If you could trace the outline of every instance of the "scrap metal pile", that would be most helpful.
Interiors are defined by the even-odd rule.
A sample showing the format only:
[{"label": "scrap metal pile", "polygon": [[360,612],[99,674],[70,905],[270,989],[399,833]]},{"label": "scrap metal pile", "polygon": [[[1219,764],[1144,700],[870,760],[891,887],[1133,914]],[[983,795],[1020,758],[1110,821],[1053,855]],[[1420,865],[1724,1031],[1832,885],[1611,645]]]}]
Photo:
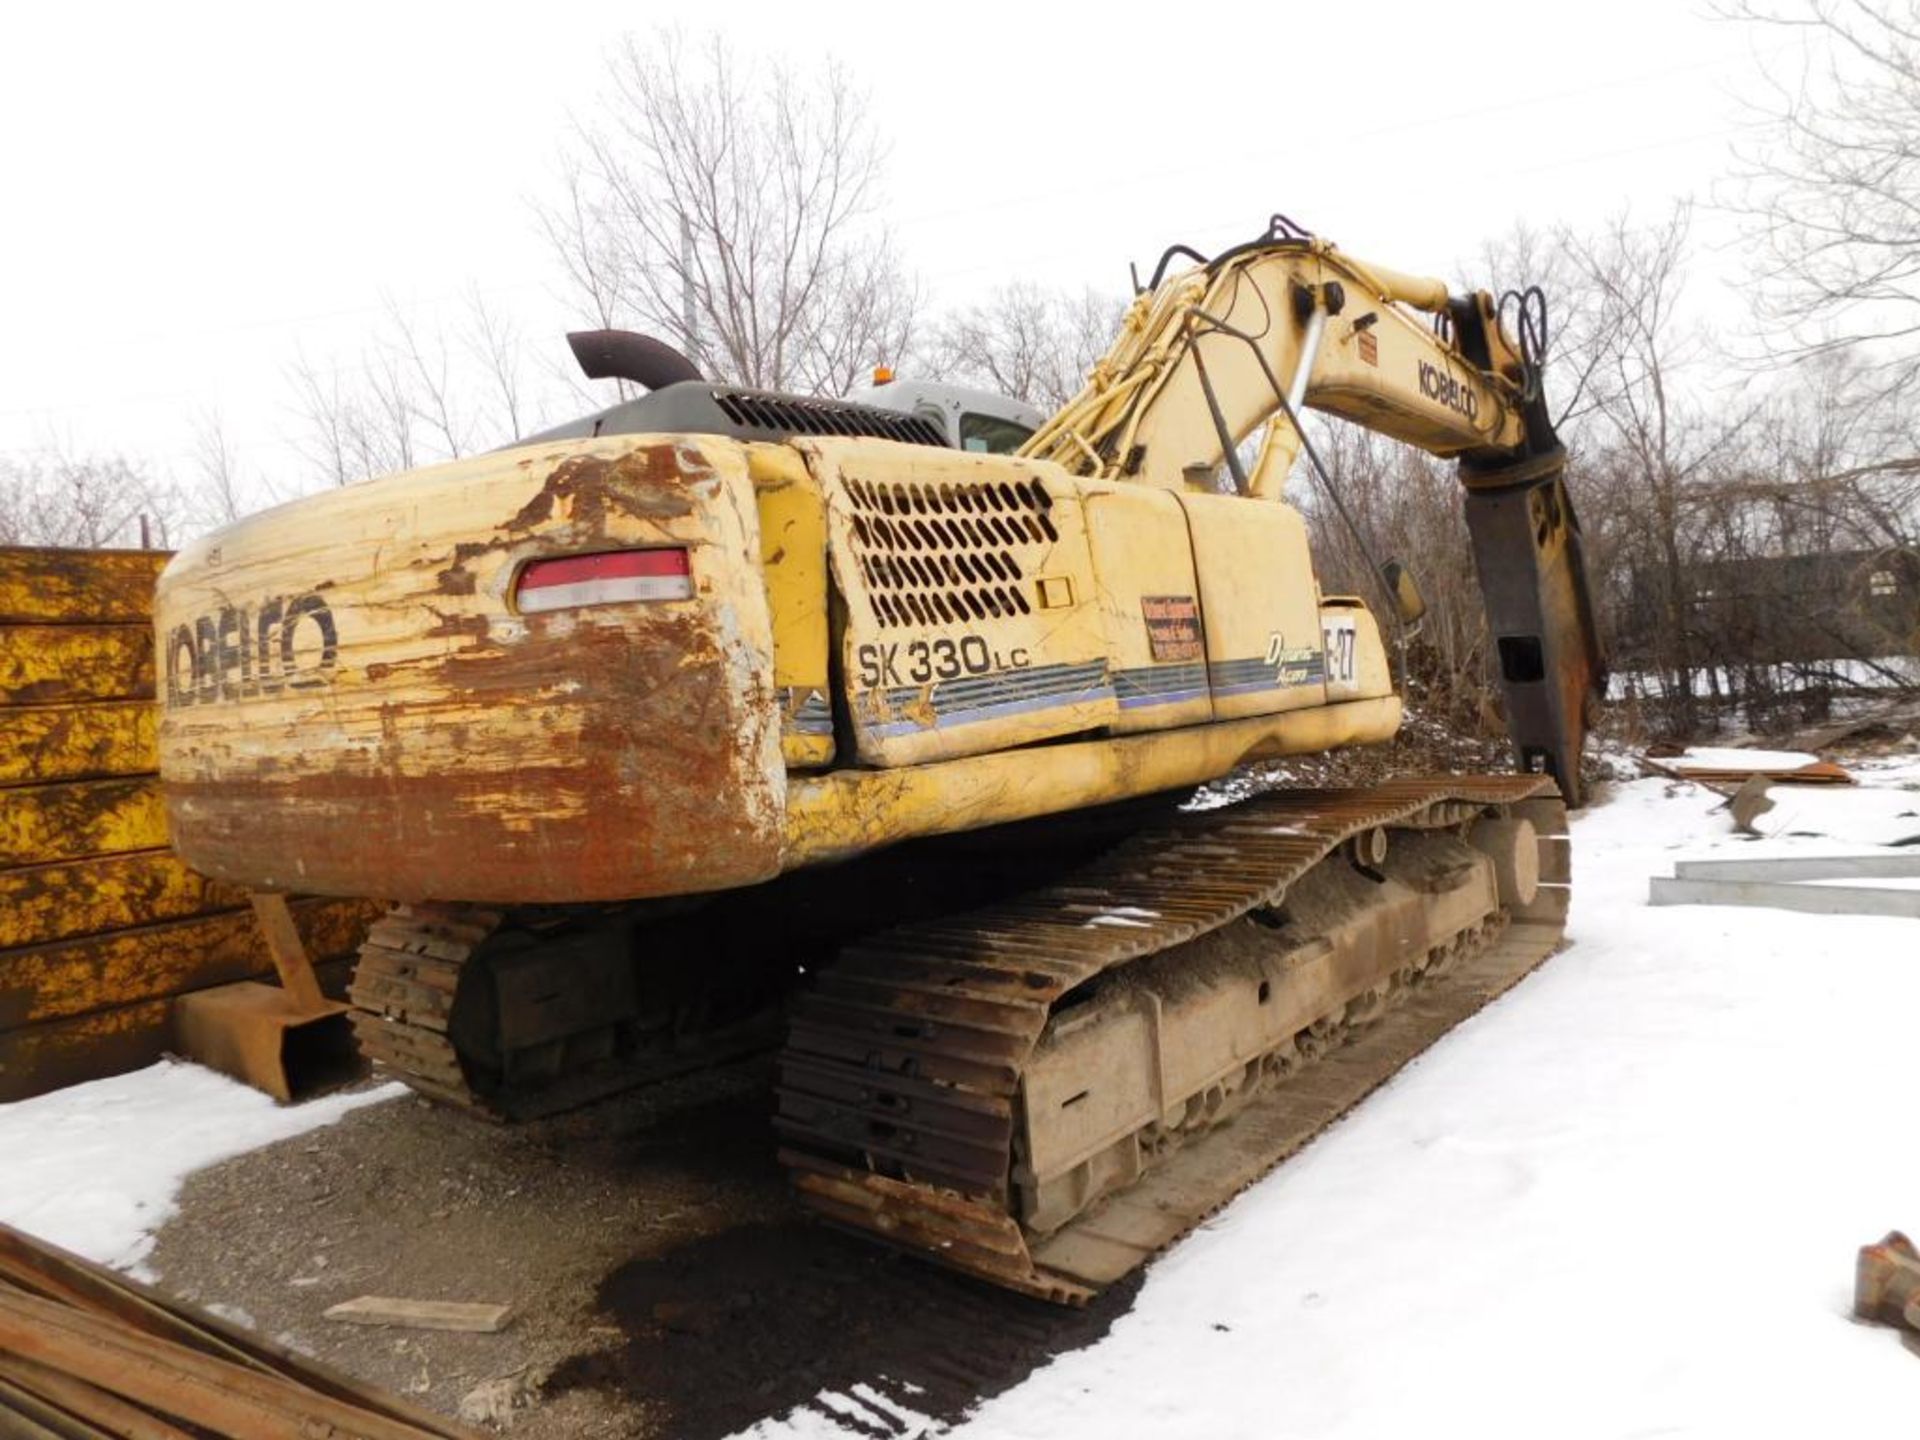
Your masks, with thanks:
[{"label": "scrap metal pile", "polygon": [[337,1373],[9,1227],[0,1224],[0,1436],[7,1440],[189,1440],[222,1437],[269,1440],[471,1440],[474,1433]]}]

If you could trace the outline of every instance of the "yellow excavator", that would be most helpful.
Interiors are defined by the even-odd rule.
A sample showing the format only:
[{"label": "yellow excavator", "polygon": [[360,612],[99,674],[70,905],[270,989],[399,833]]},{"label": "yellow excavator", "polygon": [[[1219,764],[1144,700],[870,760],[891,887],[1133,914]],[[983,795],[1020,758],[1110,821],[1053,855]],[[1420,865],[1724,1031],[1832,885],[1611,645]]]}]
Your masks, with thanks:
[{"label": "yellow excavator", "polygon": [[[250,889],[391,900],[363,948],[350,991],[362,1048],[425,1095],[499,1119],[532,1115],[767,1041],[769,1003],[789,990],[774,1123],[798,1193],[826,1218],[1031,1295],[1077,1303],[1144,1262],[1556,947],[1571,880],[1565,822],[1601,664],[1561,449],[1541,391],[1546,306],[1536,290],[1500,300],[1360,262],[1278,217],[1260,237],[1210,258],[1177,246],[1161,260],[1081,394],[1007,455],[962,447],[923,414],[711,384],[657,342],[607,331],[575,339],[584,363],[652,391],[514,448],[316,494],[230,525],[182,549],[160,580],[161,766],[174,845],[195,868]],[[1340,500],[1300,421],[1312,408],[1457,460],[1515,748],[1515,774],[1408,778],[1361,790],[1280,790],[1224,807],[1181,801],[1248,761],[1390,741],[1402,718],[1380,621],[1362,598],[1319,592],[1302,515],[1282,497],[1298,454]],[[1392,563],[1378,577],[1392,625],[1418,620],[1418,587]]]}]

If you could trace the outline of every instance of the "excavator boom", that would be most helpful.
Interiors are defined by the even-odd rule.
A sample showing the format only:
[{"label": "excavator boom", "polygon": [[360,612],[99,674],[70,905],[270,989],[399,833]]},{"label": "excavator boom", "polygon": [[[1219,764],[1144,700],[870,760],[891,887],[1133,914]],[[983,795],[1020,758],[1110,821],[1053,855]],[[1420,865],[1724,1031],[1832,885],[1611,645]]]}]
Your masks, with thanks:
[{"label": "excavator boom", "polygon": [[[1578,522],[1564,482],[1565,456],[1541,392],[1543,353],[1508,336],[1490,294],[1450,295],[1445,284],[1355,260],[1323,240],[1286,231],[1278,216],[1268,235],[1167,279],[1168,256],[1128,313],[1120,339],[1094,369],[1086,388],[1023,447],[1076,473],[1176,489],[1227,486],[1235,493],[1276,500],[1307,438],[1299,412],[1313,408],[1458,462],[1469,530],[1519,767],[1551,773],[1570,805],[1582,800],[1579,756],[1605,667],[1588,590]],[[1544,300],[1538,292],[1510,297],[1540,351],[1544,350]],[[1243,470],[1237,452],[1262,425],[1268,426],[1253,469]]]}]

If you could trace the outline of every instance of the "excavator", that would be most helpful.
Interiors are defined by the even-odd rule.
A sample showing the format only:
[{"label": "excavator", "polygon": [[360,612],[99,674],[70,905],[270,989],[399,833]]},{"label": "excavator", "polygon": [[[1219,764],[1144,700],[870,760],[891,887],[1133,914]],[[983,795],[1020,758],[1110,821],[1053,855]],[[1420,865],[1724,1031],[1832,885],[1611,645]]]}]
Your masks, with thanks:
[{"label": "excavator", "polygon": [[[715,384],[660,343],[614,331],[574,338],[584,364],[649,392],[515,447],[319,493],[233,523],[181,549],[158,583],[162,777],[173,844],[197,870],[250,889],[389,901],[361,951],[350,989],[361,1048],[428,1098],[500,1120],[536,1115],[767,1042],[770,1007],[785,1004],[773,1120],[797,1194],[826,1220],[1022,1293],[1074,1305],[1139,1267],[1558,946],[1571,882],[1566,823],[1602,667],[1564,459],[1542,391],[1546,303],[1537,290],[1498,299],[1360,261],[1279,216],[1257,238],[1210,257],[1177,245],[1160,260],[1080,394],[1008,453],[967,445],[916,411]],[[1391,741],[1402,719],[1388,640],[1419,620],[1418,586],[1392,561],[1371,577],[1382,601],[1321,592],[1287,478],[1301,456],[1336,505],[1341,498],[1302,421],[1312,409],[1456,461],[1514,749],[1513,773],[1402,778],[1362,789],[1279,789],[1219,805],[1202,788],[1249,762]]]}]

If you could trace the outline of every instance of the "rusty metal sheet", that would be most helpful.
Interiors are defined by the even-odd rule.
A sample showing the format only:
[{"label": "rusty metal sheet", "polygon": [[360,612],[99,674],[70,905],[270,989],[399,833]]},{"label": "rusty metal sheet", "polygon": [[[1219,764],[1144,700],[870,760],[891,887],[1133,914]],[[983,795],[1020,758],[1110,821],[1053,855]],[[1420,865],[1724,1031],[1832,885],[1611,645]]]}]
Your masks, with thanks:
[{"label": "rusty metal sheet", "polygon": [[0,869],[165,846],[168,838],[157,777],[141,777],[0,788]]},{"label": "rusty metal sheet", "polygon": [[[250,911],[152,925],[139,929],[0,952],[0,1027],[8,1028],[62,1018],[266,974],[272,968],[265,941]],[[376,908],[363,901],[297,901],[292,908],[309,955],[331,958],[352,952]]]},{"label": "rusty metal sheet", "polygon": [[143,622],[150,616],[155,582],[170,555],[163,551],[66,549],[29,547],[0,547],[0,622]]},{"label": "rusty metal sheet", "polygon": [[151,850],[0,870],[0,951],[246,907],[247,893],[197,874],[168,849]]},{"label": "rusty metal sheet", "polygon": [[157,710],[149,700],[11,707],[0,721],[0,787],[18,784],[149,774],[157,771]]},{"label": "rusty metal sheet", "polygon": [[80,701],[152,698],[155,692],[152,631],[147,625],[87,625],[0,625],[0,705],[48,704]]},{"label": "rusty metal sheet", "polygon": [[[175,1049],[171,996],[124,1005],[77,1017],[0,1031],[0,1103],[15,1101],[73,1084],[144,1068]],[[325,992],[334,996],[344,995],[352,967],[350,958],[315,966]]]},{"label": "rusty metal sheet", "polygon": [[5,1285],[0,1288],[0,1350],[57,1370],[150,1411],[178,1419],[209,1434],[253,1440],[312,1440],[319,1436],[354,1436],[364,1440],[421,1440],[424,1435],[455,1433],[439,1424],[431,1432],[355,1403],[325,1395],[284,1374],[207,1355],[195,1348],[157,1338],[104,1317]]},{"label": "rusty metal sheet", "polygon": [[9,1404],[53,1423],[47,1434],[91,1440],[195,1440],[191,1434],[106,1391],[53,1368],[0,1354],[0,1412]]},{"label": "rusty metal sheet", "polygon": [[307,1440],[320,1435],[378,1440],[471,1440],[475,1433],[456,1423],[8,1226],[0,1229],[0,1419],[17,1413],[83,1418],[52,1433],[119,1436],[126,1440],[185,1440],[172,1419],[189,1425],[193,1435],[250,1440],[275,1435]]}]

